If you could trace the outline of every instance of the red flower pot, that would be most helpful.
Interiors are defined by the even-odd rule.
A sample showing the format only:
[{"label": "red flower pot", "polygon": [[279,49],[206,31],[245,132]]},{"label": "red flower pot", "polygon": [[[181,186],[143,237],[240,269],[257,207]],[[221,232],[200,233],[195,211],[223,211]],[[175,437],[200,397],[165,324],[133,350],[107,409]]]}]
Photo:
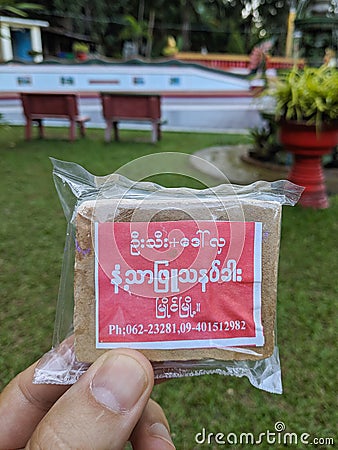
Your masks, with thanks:
[{"label": "red flower pot", "polygon": [[308,125],[294,121],[282,121],[280,124],[280,142],[284,145],[285,149],[294,155],[294,162],[288,176],[289,180],[305,188],[299,203],[304,207],[323,208],[327,208],[329,204],[326,191],[324,174],[322,166],[322,156],[331,153],[332,149],[338,144],[338,123],[336,122],[331,125],[323,126],[321,130],[316,130],[315,125]]},{"label": "red flower pot", "polygon": [[76,53],[76,58],[80,61],[86,61],[88,57],[88,54],[84,52],[79,52],[81,51],[77,52]]}]

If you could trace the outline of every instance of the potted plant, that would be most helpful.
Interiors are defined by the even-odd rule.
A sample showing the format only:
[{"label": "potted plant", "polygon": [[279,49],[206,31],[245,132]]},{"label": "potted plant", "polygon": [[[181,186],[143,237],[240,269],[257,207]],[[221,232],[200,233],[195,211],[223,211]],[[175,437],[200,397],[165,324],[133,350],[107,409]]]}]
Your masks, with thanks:
[{"label": "potted plant", "polygon": [[272,113],[261,111],[260,114],[264,121],[264,125],[260,127],[255,127],[250,130],[250,134],[253,142],[252,148],[249,152],[249,158],[263,162],[278,164],[281,162],[280,156],[284,147],[278,142],[277,135],[277,126],[273,112]]},{"label": "potted plant", "polygon": [[305,190],[300,201],[301,205],[317,208],[323,208],[328,207],[328,200],[326,192],[325,183],[321,160],[323,155],[331,152],[338,142],[338,73],[336,69],[323,66],[318,68],[293,69],[277,82],[273,94],[276,100],[276,114],[279,127],[279,138],[284,147],[294,155],[294,161],[288,177],[290,181],[304,186]]},{"label": "potted plant", "polygon": [[75,42],[72,47],[73,52],[78,60],[85,61],[89,52],[89,45],[85,43],[81,42]]}]

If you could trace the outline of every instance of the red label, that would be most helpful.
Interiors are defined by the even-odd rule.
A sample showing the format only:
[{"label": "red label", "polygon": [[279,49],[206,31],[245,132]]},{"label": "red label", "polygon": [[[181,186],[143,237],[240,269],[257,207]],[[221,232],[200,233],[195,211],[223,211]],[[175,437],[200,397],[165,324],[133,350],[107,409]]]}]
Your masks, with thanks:
[{"label": "red label", "polygon": [[158,349],[216,347],[260,346],[264,344],[263,328],[261,322],[261,261],[262,227],[260,222],[221,222],[188,220],[171,222],[146,222],[95,223],[95,242],[96,264],[95,271],[97,348],[112,348],[124,345],[135,348]]}]

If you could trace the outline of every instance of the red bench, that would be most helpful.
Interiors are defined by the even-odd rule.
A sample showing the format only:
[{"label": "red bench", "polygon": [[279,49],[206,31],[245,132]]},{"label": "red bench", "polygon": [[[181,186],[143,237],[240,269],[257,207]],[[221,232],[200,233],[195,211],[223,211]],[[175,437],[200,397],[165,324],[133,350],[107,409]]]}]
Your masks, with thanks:
[{"label": "red bench", "polygon": [[85,134],[85,122],[91,119],[87,116],[80,116],[79,114],[76,94],[68,93],[21,93],[21,98],[24,114],[26,119],[25,132],[25,139],[30,140],[32,136],[32,125],[35,121],[39,127],[39,134],[40,138],[44,137],[43,119],[67,119],[70,123],[70,129],[69,140],[74,141],[76,137],[76,125],[78,125],[82,138]]},{"label": "red bench", "polygon": [[152,125],[152,142],[158,141],[161,137],[161,96],[157,94],[147,93],[141,93],[101,92],[102,112],[106,123],[105,136],[105,141],[110,142],[111,138],[112,126],[114,129],[114,136],[115,140],[119,140],[118,129],[118,123],[121,121],[133,120],[134,121],[150,121]]}]

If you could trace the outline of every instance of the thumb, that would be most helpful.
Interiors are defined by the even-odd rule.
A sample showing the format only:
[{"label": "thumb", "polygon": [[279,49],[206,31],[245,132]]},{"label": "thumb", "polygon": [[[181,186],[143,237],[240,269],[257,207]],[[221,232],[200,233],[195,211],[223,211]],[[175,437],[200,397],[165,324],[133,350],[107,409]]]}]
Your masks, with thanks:
[{"label": "thumb", "polygon": [[94,448],[98,450],[108,449],[113,450],[123,449],[142,413],[148,401],[153,385],[153,372],[150,363],[141,353],[127,349],[111,350],[101,356],[75,384],[59,399],[37,427],[27,446],[28,449],[46,449],[66,448],[86,450]]}]

